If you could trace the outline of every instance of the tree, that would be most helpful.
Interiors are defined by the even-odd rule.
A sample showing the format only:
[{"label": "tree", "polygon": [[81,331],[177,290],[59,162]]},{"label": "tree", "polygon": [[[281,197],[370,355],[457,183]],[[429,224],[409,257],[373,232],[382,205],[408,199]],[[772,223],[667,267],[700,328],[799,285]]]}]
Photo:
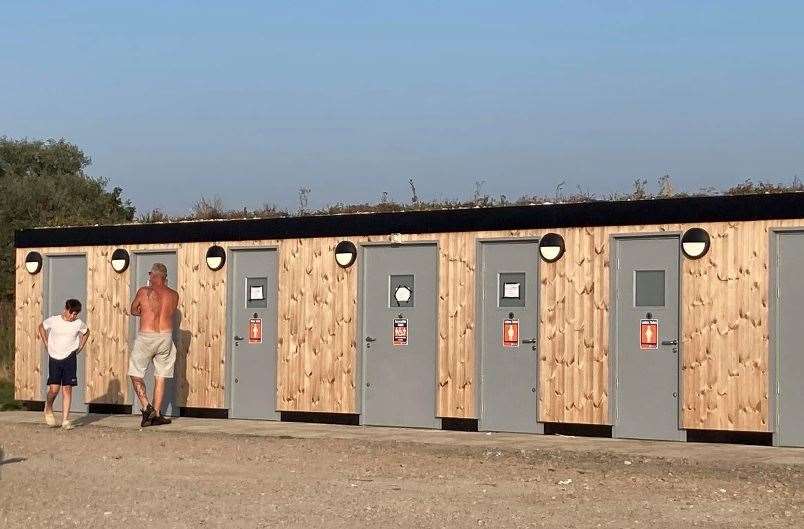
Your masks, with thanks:
[{"label": "tree", "polygon": [[17,140],[3,136],[0,140],[0,300],[13,298],[14,270],[13,238],[15,230],[41,226],[80,225],[129,222],[133,220],[135,209],[129,200],[123,198],[121,188],[117,187],[107,191],[108,182],[105,178],[88,176],[85,172],[92,160],[78,147],[64,140]]}]

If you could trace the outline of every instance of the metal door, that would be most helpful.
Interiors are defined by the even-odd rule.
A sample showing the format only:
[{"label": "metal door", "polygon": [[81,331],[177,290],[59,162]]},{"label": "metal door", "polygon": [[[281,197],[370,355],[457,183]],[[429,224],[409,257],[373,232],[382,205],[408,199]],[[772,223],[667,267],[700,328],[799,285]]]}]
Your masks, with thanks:
[{"label": "metal door", "polygon": [[[647,439],[682,440],[685,433],[679,429],[679,346],[679,238],[673,237],[616,238],[614,294],[617,298],[614,319],[616,337],[615,354],[615,418],[613,433],[616,437]],[[647,324],[642,338],[641,323],[642,319],[659,321],[657,331]],[[657,343],[655,348],[649,345],[643,348],[643,341],[647,344]]]},{"label": "metal door", "polygon": [[435,416],[436,357],[437,350],[437,247],[433,245],[406,245],[402,246],[368,246],[364,248],[361,291],[362,298],[363,374],[363,398],[362,420],[363,424],[434,428],[440,424]]},{"label": "metal door", "polygon": [[776,333],[776,421],[774,441],[776,445],[791,446],[804,446],[804,364],[804,346],[801,338],[802,316],[804,309],[804,233],[796,232],[783,233],[778,234],[777,247],[777,267],[776,284],[777,288]]},{"label": "metal door", "polygon": [[[167,285],[177,291],[177,257],[176,252],[169,252],[157,252],[135,253],[132,260],[131,269],[131,299],[133,300],[138,289],[148,284],[149,279],[148,274],[154,263],[163,263],[168,269]],[[179,416],[181,410],[178,404],[179,368],[178,356],[187,350],[180,347],[180,326],[182,315],[178,308],[174,318],[173,341],[177,348],[177,361],[173,379],[166,379],[165,386],[165,393],[161,413],[166,416]],[[148,396],[151,401],[155,382],[152,362],[147,369],[144,379]],[[131,316],[129,330],[129,351],[131,351],[138,330],[139,318]],[[129,378],[129,394],[132,404],[132,414],[140,414],[140,405]]]},{"label": "metal door", "polygon": [[277,315],[277,255],[275,250],[257,249],[253,250],[237,250],[231,252],[230,282],[231,334],[229,387],[230,391],[229,416],[233,418],[278,420],[280,416],[276,409]]},{"label": "metal door", "polygon": [[[45,262],[46,283],[45,287],[46,297],[43,318],[62,313],[67,299],[78,299],[82,305],[82,310],[79,316],[86,324],[88,316],[88,309],[86,301],[87,287],[87,258],[83,255],[67,255],[63,256],[47,256]],[[77,356],[77,371],[78,385],[72,389],[71,411],[86,412],[88,407],[85,401],[86,376],[85,363],[88,347],[86,346]],[[43,351],[42,383],[44,387],[47,381],[49,356],[45,345]],[[54,410],[62,410],[62,399],[60,391],[58,396],[54,403]]]},{"label": "metal door", "polygon": [[480,415],[479,426],[480,430],[543,433],[543,426],[537,422],[538,341],[538,271],[539,263],[538,242],[523,241],[519,242],[485,242],[480,245],[480,273],[478,277],[480,294]]}]

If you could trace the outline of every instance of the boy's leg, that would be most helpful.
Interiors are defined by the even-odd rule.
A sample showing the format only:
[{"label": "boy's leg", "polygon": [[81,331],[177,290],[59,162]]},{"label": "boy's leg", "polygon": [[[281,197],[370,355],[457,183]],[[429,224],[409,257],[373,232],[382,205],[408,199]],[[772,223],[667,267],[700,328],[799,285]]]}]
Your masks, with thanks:
[{"label": "boy's leg", "polygon": [[61,387],[62,391],[63,402],[62,407],[62,421],[64,422],[68,420],[70,409],[71,404],[72,386],[66,385]]},{"label": "boy's leg", "polygon": [[50,384],[47,391],[45,407],[45,413],[53,413],[53,405],[59,393],[61,386],[58,384]]},{"label": "boy's leg", "polygon": [[52,415],[54,402],[58,395],[61,385],[63,377],[63,364],[49,356],[48,359],[48,377],[47,381],[48,389],[45,406],[45,415]]},{"label": "boy's leg", "polygon": [[60,385],[56,384],[49,384],[48,388],[44,410],[44,418],[45,422],[48,426],[53,427],[57,425],[56,419],[53,414],[53,404],[58,395],[59,391]]}]

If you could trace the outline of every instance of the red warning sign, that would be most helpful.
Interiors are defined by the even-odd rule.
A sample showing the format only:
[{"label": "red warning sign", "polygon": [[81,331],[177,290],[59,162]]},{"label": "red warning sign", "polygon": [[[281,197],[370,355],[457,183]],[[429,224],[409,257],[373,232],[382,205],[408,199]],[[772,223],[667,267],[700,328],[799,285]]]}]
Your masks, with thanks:
[{"label": "red warning sign", "polygon": [[640,349],[645,350],[658,349],[658,320],[654,319],[642,319],[640,322]]},{"label": "red warning sign", "polygon": [[505,319],[503,325],[503,347],[519,347],[519,320],[515,320]]},{"label": "red warning sign", "polygon": [[250,344],[262,344],[262,318],[251,318],[249,321],[249,328],[248,339]]},{"label": "red warning sign", "polygon": [[393,336],[393,346],[408,346],[408,319],[394,319]]}]

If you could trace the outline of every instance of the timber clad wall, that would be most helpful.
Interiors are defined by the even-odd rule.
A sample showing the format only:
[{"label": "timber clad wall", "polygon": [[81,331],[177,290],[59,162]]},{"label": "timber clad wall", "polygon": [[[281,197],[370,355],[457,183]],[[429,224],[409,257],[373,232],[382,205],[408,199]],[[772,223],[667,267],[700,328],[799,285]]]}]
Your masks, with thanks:
[{"label": "timber clad wall", "polygon": [[[475,285],[476,243],[479,238],[538,237],[552,230],[565,236],[566,254],[555,264],[533,263],[540,267],[539,418],[546,422],[610,424],[609,401],[610,238],[613,234],[680,232],[695,225],[711,233],[711,249],[705,258],[695,261],[683,259],[681,272],[682,423],[685,428],[755,431],[768,431],[768,262],[769,228],[803,226],[804,220],[524,230],[462,233],[402,235],[402,242],[433,241],[439,244],[439,292],[437,410],[441,417],[476,417]],[[346,271],[335,265],[334,246],[344,238],[356,243],[390,241],[390,236],[374,236],[218,243],[227,249],[260,246],[275,246],[279,253],[277,400],[280,411],[358,413],[356,382],[358,325],[357,300],[360,261]],[[16,331],[17,337],[15,390],[17,399],[42,400],[40,346],[34,332],[41,319],[42,273],[32,276],[25,272],[23,260],[28,252],[35,249],[43,254],[86,253],[88,258],[88,296],[84,315],[92,331],[87,353],[87,398],[92,402],[129,403],[126,378],[129,332],[130,270],[116,275],[109,266],[112,246],[60,248],[17,249]],[[177,371],[180,381],[180,404],[193,407],[224,408],[226,387],[227,268],[215,273],[207,268],[204,259],[209,243],[121,245],[132,253],[141,250],[172,249],[178,250],[178,286],[182,316]]]}]

